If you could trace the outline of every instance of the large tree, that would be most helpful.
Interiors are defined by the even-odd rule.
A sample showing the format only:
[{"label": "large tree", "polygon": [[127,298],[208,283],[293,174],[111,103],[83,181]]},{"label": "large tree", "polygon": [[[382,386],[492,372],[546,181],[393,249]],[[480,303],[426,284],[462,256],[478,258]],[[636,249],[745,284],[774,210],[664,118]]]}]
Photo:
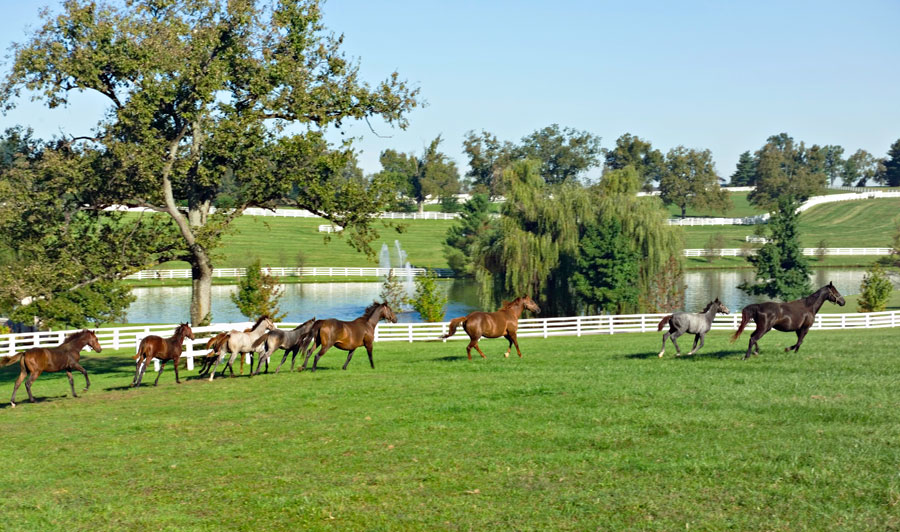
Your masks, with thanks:
[{"label": "large tree", "polygon": [[[57,17],[45,13],[43,26],[26,43],[15,46],[15,63],[0,91],[2,105],[10,107],[23,88],[37,93],[52,107],[67,104],[73,92],[92,91],[105,97],[110,106],[90,133],[71,139],[101,157],[105,189],[94,201],[96,206],[114,203],[145,207],[169,215],[176,225],[182,242],[179,258],[191,264],[193,281],[191,320],[197,324],[209,316],[212,267],[210,253],[232,220],[250,205],[269,206],[297,191],[294,204],[317,213],[344,227],[353,245],[366,249],[374,234],[370,214],[379,206],[380,195],[357,181],[333,179],[345,167],[351,151],[347,143],[334,148],[324,139],[324,131],[348,120],[375,117],[405,128],[407,114],[417,103],[417,93],[394,73],[374,87],[360,81],[358,64],[341,53],[342,38],[324,30],[319,0],[281,1],[270,7],[261,7],[251,0],[190,0],[117,2],[68,0]],[[241,191],[234,210],[211,212],[224,177],[233,176]]]},{"label": "large tree", "polygon": [[767,209],[776,208],[780,197],[791,196],[800,201],[824,192],[827,181],[825,170],[825,153],[818,145],[807,148],[803,142],[795,143],[794,139],[785,133],[768,137],[766,144],[756,152],[757,170],[757,180],[756,187],[747,198],[751,204]]},{"label": "large tree", "polygon": [[884,169],[881,175],[883,175],[882,182],[888,186],[895,187],[900,187],[900,138],[891,145],[886,158],[883,163]]},{"label": "large tree", "polygon": [[534,159],[540,161],[540,174],[548,184],[556,184],[575,179],[601,164],[601,138],[586,131],[580,131],[569,127],[561,128],[557,123],[535,131],[522,139],[518,152],[520,158]]},{"label": "large tree", "polygon": [[502,173],[505,168],[516,156],[516,147],[509,141],[500,142],[496,136],[486,131],[482,130],[480,134],[470,131],[466,133],[463,142],[463,150],[469,158],[468,165],[469,169],[466,174],[474,192],[496,196],[502,195]]},{"label": "large tree", "polygon": [[844,148],[837,145],[827,145],[822,148],[824,152],[824,171],[829,181],[829,185],[833,186],[836,179],[841,176],[844,164],[843,156]]},{"label": "large tree", "polygon": [[730,186],[753,186],[756,181],[756,163],[752,155],[749,151],[745,151],[740,156],[735,171],[731,176]]},{"label": "large tree", "polygon": [[663,154],[658,150],[653,148],[650,142],[627,133],[616,139],[616,145],[613,149],[605,151],[605,163],[604,172],[623,169],[627,166],[631,166],[638,174],[642,188],[648,190],[652,188],[652,184],[660,179],[663,173],[664,159]]},{"label": "large tree", "polygon": [[382,170],[375,176],[392,184],[397,191],[415,201],[419,212],[424,212],[424,202],[429,196],[444,197],[459,193],[461,186],[456,163],[438,149],[442,140],[440,135],[430,143],[421,156],[402,153],[389,149],[382,152],[380,159]]},{"label": "large tree", "polygon": [[475,246],[481,235],[485,234],[490,231],[494,220],[489,214],[490,204],[488,197],[483,194],[475,194],[462,206],[457,223],[447,230],[445,254],[449,266],[459,275],[474,275],[472,262]]},{"label": "large tree", "polygon": [[664,172],[659,183],[660,197],[665,204],[674,204],[680,208],[683,219],[686,215],[687,206],[699,209],[705,209],[715,212],[726,212],[732,205],[729,193],[720,187],[712,156],[709,150],[696,150],[678,146],[667,153],[664,165]]}]

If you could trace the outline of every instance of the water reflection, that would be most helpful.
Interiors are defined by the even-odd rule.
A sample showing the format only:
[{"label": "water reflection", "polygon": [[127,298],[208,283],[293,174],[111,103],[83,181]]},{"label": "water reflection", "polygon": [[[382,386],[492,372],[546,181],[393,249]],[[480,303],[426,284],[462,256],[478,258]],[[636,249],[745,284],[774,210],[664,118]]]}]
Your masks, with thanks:
[{"label": "water reflection", "polygon": [[[353,282],[349,283],[312,283],[283,285],[284,294],[279,307],[288,314],[284,321],[301,322],[314,316],[331,317],[348,320],[358,317],[367,305],[380,296],[381,284],[376,282]],[[768,299],[761,296],[748,296],[736,287],[745,280],[752,280],[753,270],[706,270],[688,272],[685,276],[685,309],[698,312],[708,302],[718,296],[734,313],[747,304]],[[155,287],[151,288],[136,288],[131,291],[138,298],[128,309],[128,320],[132,323],[172,323],[189,320],[190,287]],[[470,280],[440,281],[439,286],[450,295],[445,320],[480,309],[476,283]],[[810,278],[814,290],[832,281],[843,295],[856,294],[865,272],[861,270],[816,270]],[[228,297],[238,288],[233,285],[212,286],[212,313],[216,322],[246,321]],[[398,320],[402,322],[421,321],[416,312],[398,313]]]}]

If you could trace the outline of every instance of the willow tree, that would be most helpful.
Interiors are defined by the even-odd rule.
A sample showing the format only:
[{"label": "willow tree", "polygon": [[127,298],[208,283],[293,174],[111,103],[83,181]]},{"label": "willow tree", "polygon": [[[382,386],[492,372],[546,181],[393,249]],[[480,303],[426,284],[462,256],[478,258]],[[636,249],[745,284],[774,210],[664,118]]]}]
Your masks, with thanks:
[{"label": "willow tree", "polygon": [[[374,87],[360,80],[358,63],[341,52],[342,37],[325,31],[319,0],[283,0],[270,7],[260,7],[252,0],[130,0],[126,2],[67,0],[57,17],[45,12],[43,25],[26,43],[14,46],[14,66],[0,89],[0,102],[8,109],[25,88],[52,107],[67,104],[73,92],[87,91],[102,95],[109,105],[91,132],[69,140],[102,157],[104,192],[96,197],[95,208],[114,203],[144,207],[170,216],[183,243],[178,258],[191,264],[193,282],[191,321],[202,322],[210,312],[213,250],[232,221],[249,206],[270,206],[291,196],[293,203],[343,226],[352,245],[365,250],[376,235],[369,216],[381,203],[378,187],[340,177],[352,152],[348,141],[337,147],[326,142],[324,132],[349,120],[375,117],[403,128],[409,111],[417,105],[417,93],[394,73]],[[212,212],[220,187],[226,180],[238,186],[233,210]]]},{"label": "willow tree", "polygon": [[528,295],[538,301],[544,314],[555,315],[571,313],[577,309],[569,282],[578,248],[581,229],[585,222],[593,219],[594,210],[589,191],[579,184],[569,182],[549,186],[539,172],[540,162],[534,159],[514,162],[503,172],[503,182],[506,198],[499,222],[492,231],[484,236],[477,245],[474,254],[475,274],[487,303],[495,304],[501,299]]}]

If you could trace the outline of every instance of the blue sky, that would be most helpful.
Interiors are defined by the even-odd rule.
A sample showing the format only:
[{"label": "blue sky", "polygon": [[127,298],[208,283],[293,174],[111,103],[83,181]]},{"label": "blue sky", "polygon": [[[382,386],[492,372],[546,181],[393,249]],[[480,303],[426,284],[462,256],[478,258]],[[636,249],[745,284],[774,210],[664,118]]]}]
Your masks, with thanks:
[{"label": "blue sky", "polygon": [[[862,147],[880,157],[900,135],[900,58],[900,1],[741,2],[683,1],[618,2],[559,0],[554,2],[508,1],[392,1],[332,0],[325,4],[325,23],[331,30],[345,34],[345,52],[359,59],[363,79],[375,83],[395,70],[419,88],[428,105],[410,114],[410,127],[402,132],[373,121],[376,131],[390,138],[377,138],[364,123],[345,128],[345,134],[359,137],[360,161],[367,174],[379,170],[378,154],[387,147],[419,154],[434,136],[443,135],[443,149],[463,170],[467,164],[460,145],[466,131],[484,129],[512,142],[552,122],[601,135],[603,147],[613,146],[616,138],[627,132],[649,140],[663,152],[678,145],[712,150],[720,176],[729,177],[741,151],[758,149],[768,136],[784,131],[809,144],[840,144],[848,154]],[[82,97],[67,109],[50,111],[24,100],[16,110],[0,118],[0,129],[15,124],[31,125],[40,137],[87,133],[103,111],[95,98]],[[38,27],[38,7],[49,3],[0,0],[0,47],[6,56],[10,42],[25,40],[25,29]],[[10,61],[5,57],[0,72],[7,73]]]}]

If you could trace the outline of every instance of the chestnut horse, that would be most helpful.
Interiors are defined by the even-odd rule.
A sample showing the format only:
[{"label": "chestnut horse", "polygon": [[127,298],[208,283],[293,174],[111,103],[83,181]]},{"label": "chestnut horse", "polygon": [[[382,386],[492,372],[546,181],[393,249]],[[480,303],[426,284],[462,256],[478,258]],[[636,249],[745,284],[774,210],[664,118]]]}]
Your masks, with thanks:
[{"label": "chestnut horse", "polygon": [[161,366],[153,385],[158,386],[158,381],[168,360],[174,360],[176,383],[180,384],[178,369],[180,358],[183,351],[183,341],[185,337],[194,340],[194,335],[188,323],[178,325],[172,337],[164,339],[158,336],[151,335],[142,339],[135,357],[136,363],[136,372],[131,386],[136,387],[140,385],[147,366],[154,357],[161,361]]},{"label": "chestnut horse", "polygon": [[276,375],[287,359],[288,355],[293,353],[291,371],[293,371],[297,354],[308,346],[300,342],[306,337],[307,344],[312,339],[307,336],[317,320],[313,317],[292,330],[286,331],[276,328],[263,335],[251,345],[255,350],[263,345],[264,349],[260,357],[256,371],[251,374],[257,376],[263,363],[266,363],[266,374],[268,370],[269,360],[272,353],[280,348],[284,350],[283,358],[275,372]]},{"label": "chestnut horse", "polygon": [[396,316],[388,304],[376,302],[366,308],[362,316],[352,321],[345,321],[334,319],[319,320],[314,323],[312,329],[305,337],[300,339],[299,343],[305,346],[314,341],[311,347],[306,351],[306,355],[300,370],[305,370],[310,356],[316,347],[322,346],[314,360],[312,371],[316,371],[318,361],[328,349],[334,346],[342,350],[349,351],[347,359],[342,369],[346,370],[355,349],[365,345],[372,370],[374,368],[373,355],[372,351],[375,327],[381,319],[386,319],[393,323],[397,322]]},{"label": "chestnut horse", "polygon": [[515,345],[519,358],[523,357],[517,341],[516,333],[518,326],[518,320],[525,308],[535,313],[540,313],[540,307],[528,296],[522,296],[511,302],[505,303],[497,312],[487,312],[475,311],[464,317],[456,318],[450,321],[449,332],[440,338],[445,339],[455,335],[457,328],[461,323],[470,339],[467,349],[467,357],[471,360],[471,349],[474,347],[482,357],[487,358],[478,345],[480,337],[492,338],[505,337],[510,343],[504,356],[508,357],[511,351],[512,346]]},{"label": "chestnut horse", "polygon": [[82,330],[67,337],[61,345],[51,348],[32,348],[13,356],[0,358],[0,367],[10,365],[16,362],[20,362],[21,372],[15,384],[10,402],[12,408],[16,406],[15,400],[16,392],[27,375],[28,379],[25,383],[30,402],[35,402],[31,389],[31,385],[42,372],[66,371],[73,397],[78,397],[75,391],[71,370],[78,370],[85,376],[86,386],[83,391],[87,391],[90,386],[88,374],[84,368],[79,364],[81,350],[87,345],[99,353],[102,349],[94,332],[89,330]]},{"label": "chestnut horse", "polygon": [[841,306],[845,305],[844,299],[831,282],[809,296],[786,303],[766,302],[747,305],[742,310],[742,320],[738,329],[731,338],[732,343],[740,336],[748,322],[752,319],[757,327],[751,336],[746,353],[743,358],[745,360],[750,357],[755,347],[755,354],[759,354],[758,340],[773,328],[783,332],[796,331],[797,341],[793,346],[787,347],[785,351],[793,350],[797,352],[806,334],[814,322],[815,316],[826,300]]}]

